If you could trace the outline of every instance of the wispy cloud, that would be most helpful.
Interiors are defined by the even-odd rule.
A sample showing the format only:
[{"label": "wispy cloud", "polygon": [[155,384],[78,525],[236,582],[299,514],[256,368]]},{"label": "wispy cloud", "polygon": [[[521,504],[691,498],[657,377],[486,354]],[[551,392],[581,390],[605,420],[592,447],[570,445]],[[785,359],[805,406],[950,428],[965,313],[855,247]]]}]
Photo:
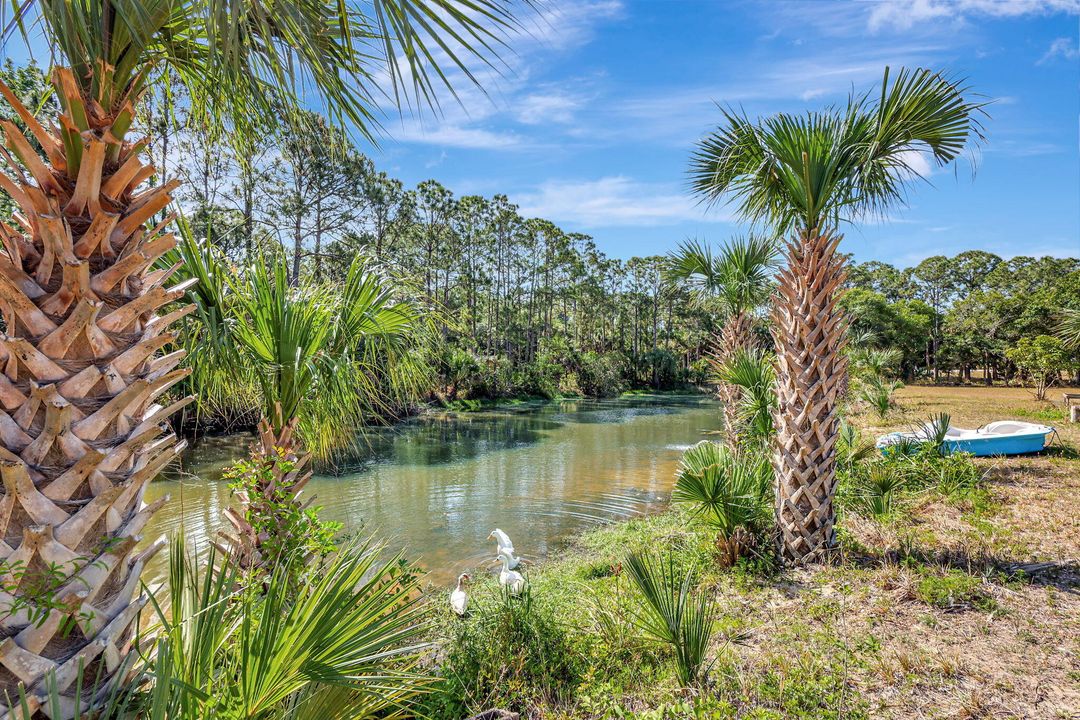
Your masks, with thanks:
[{"label": "wispy cloud", "polygon": [[671,224],[683,221],[725,222],[731,219],[726,214],[711,211],[707,213],[684,193],[669,184],[639,182],[626,176],[608,176],[593,180],[553,180],[542,183],[534,191],[518,194],[513,199],[520,204],[523,215],[549,218],[556,222],[573,223],[584,228],[620,226],[650,226]]},{"label": "wispy cloud", "polygon": [[1014,18],[1029,15],[1046,15],[1060,13],[1080,13],[1080,0],[882,0],[873,4],[868,17],[868,26],[873,32],[888,27],[904,30],[947,19],[953,22],[961,22],[970,17]]},{"label": "wispy cloud", "polygon": [[545,124],[549,123],[568,124],[574,121],[576,112],[585,101],[582,97],[555,89],[542,89],[538,92],[527,94],[515,100],[513,107],[517,121],[527,125]]},{"label": "wispy cloud", "polygon": [[558,49],[566,49],[579,46],[591,40],[597,24],[601,22],[616,19],[623,15],[624,7],[621,0],[550,0],[539,5],[540,11],[526,23],[513,46],[520,50],[521,43],[537,43]]},{"label": "wispy cloud", "polygon": [[574,111],[585,101],[585,97],[554,85],[536,85],[533,79],[535,67],[542,67],[550,55],[588,44],[598,24],[619,18],[624,10],[621,0],[550,0],[538,5],[539,11],[522,19],[522,27],[507,38],[507,49],[502,55],[503,66],[475,68],[471,79],[444,57],[437,57],[443,66],[450,68],[448,75],[458,97],[445,99],[436,113],[408,112],[390,132],[396,141],[456,148],[495,150],[519,150],[543,145],[528,136],[528,131],[516,132],[507,129],[508,122],[527,126],[553,123],[567,125],[574,121]]},{"label": "wispy cloud", "polygon": [[738,108],[747,106],[749,114],[793,108],[792,101],[820,105],[826,98],[840,98],[854,90],[861,91],[880,81],[884,67],[925,64],[945,49],[943,45],[932,43],[904,43],[888,46],[877,43],[828,52],[816,48],[796,51],[782,58],[773,56],[768,63],[745,62],[737,80],[721,84],[701,85],[657,89],[650,92],[627,96],[612,102],[613,113],[626,122],[606,123],[597,136],[608,135],[617,138],[630,135],[651,140],[665,141],[675,146],[686,147],[718,119],[717,103]]},{"label": "wispy cloud", "polygon": [[1055,39],[1042,57],[1038,60],[1036,64],[1044,64],[1058,58],[1066,60],[1075,60],[1080,58],[1080,49],[1072,38],[1063,37]]}]

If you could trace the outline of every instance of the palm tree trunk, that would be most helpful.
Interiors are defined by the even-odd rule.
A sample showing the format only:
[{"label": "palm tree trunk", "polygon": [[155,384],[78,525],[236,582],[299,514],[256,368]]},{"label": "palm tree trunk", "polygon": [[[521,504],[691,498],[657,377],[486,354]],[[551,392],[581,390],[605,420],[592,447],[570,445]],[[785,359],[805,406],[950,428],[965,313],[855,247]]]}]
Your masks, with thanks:
[{"label": "palm tree trunk", "polygon": [[802,562],[817,560],[834,544],[836,448],[839,426],[838,408],[839,391],[847,372],[847,360],[842,351],[846,321],[838,302],[838,290],[845,276],[844,259],[836,250],[842,236],[828,231],[820,233],[812,229],[788,244],[786,252],[787,265],[779,274],[778,298],[773,311],[773,333],[777,354],[777,442],[774,455],[776,479],[776,513],[782,536],[782,553],[789,561]]},{"label": "palm tree trunk", "polygon": [[164,287],[178,266],[156,270],[154,262],[176,245],[164,222],[150,230],[144,223],[168,206],[176,181],[135,192],[156,170],[139,158],[146,143],[122,141],[133,114],[131,101],[112,113],[82,99],[70,69],[58,68],[53,79],[62,107],[60,138],[40,125],[5,86],[0,89],[46,152],[44,161],[12,122],[2,121],[7,146],[18,160],[1,151],[13,176],[0,173],[0,185],[21,207],[11,223],[0,223],[0,305],[7,334],[0,334],[0,474],[4,483],[0,501],[0,605],[0,716],[4,716],[3,695],[15,699],[23,687],[34,718],[54,686],[60,697],[61,712],[47,716],[62,720],[91,705],[127,674],[133,622],[149,597],[135,597],[142,567],[163,543],[133,552],[150,517],[168,498],[144,504],[146,485],[183,449],[164,421],[191,398],[163,406],[155,401],[190,372],[177,368],[184,351],[161,356],[156,352],[173,340],[169,325],[193,309],[192,305],[159,315],[161,308],[182,298],[190,282]]},{"label": "palm tree trunk", "polygon": [[[748,312],[740,311],[729,315],[718,337],[713,359],[714,367],[722,367],[734,359],[738,352],[752,349],[755,345],[753,333],[753,318]],[[717,394],[723,405],[724,425],[724,432],[727,445],[733,449],[738,446],[740,430],[739,423],[739,406],[741,399],[741,388],[721,381],[718,385]]]},{"label": "palm tree trunk", "polygon": [[[281,560],[269,546],[281,547],[289,528],[283,527],[282,522],[289,514],[282,508],[286,506],[300,507],[299,494],[313,475],[308,467],[310,455],[303,452],[296,434],[297,418],[291,418],[280,432],[275,432],[265,417],[258,425],[258,442],[252,450],[252,461],[260,465],[260,482],[251,492],[239,490],[236,494],[240,510],[229,507],[223,513],[232,526],[232,531],[219,531],[219,535],[225,540],[225,546],[217,546],[243,570],[266,568]],[[277,523],[277,527],[257,528],[253,522],[257,519]]]}]

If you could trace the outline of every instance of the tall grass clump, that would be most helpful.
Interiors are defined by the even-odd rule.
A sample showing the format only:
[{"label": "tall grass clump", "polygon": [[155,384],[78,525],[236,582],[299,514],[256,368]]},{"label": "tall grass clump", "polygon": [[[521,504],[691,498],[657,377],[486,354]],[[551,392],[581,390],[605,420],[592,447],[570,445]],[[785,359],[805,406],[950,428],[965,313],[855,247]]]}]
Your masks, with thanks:
[{"label": "tall grass clump", "polygon": [[626,558],[624,566],[641,596],[642,603],[634,619],[635,624],[651,638],[670,647],[674,653],[679,681],[685,688],[705,681],[712,664],[706,662],[710,643],[715,631],[717,610],[714,600],[707,593],[694,590],[694,572],[692,568],[681,574],[677,567],[674,554],[658,557],[643,553],[633,553]]},{"label": "tall grass clump", "polygon": [[748,551],[757,545],[758,540],[771,524],[771,497],[772,467],[762,453],[732,450],[725,445],[704,441],[686,451],[680,463],[672,496],[672,501],[689,504],[694,514],[702,518],[717,531],[721,563],[726,566],[732,566]]},{"label": "tall grass clump", "polygon": [[442,680],[420,706],[420,715],[435,718],[459,718],[493,707],[523,712],[535,707],[566,702],[581,680],[579,656],[571,645],[567,629],[550,600],[527,587],[520,596],[512,596],[504,589],[481,588],[473,595],[469,618],[449,618],[450,625],[444,629],[439,674]]}]

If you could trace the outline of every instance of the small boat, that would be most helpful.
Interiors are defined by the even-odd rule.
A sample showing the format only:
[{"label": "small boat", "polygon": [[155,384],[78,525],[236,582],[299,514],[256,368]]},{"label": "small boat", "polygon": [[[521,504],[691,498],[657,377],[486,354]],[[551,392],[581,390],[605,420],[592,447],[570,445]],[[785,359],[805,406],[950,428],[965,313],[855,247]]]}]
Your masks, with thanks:
[{"label": "small boat", "polygon": [[[994,422],[974,430],[950,426],[944,437],[943,447],[950,452],[963,452],[978,456],[1014,455],[1039,452],[1045,449],[1050,437],[1056,432],[1053,427],[1020,421],[1003,420]],[[935,437],[933,428],[928,425],[912,431],[889,433],[878,438],[876,445],[884,454],[897,445],[926,443]]]}]

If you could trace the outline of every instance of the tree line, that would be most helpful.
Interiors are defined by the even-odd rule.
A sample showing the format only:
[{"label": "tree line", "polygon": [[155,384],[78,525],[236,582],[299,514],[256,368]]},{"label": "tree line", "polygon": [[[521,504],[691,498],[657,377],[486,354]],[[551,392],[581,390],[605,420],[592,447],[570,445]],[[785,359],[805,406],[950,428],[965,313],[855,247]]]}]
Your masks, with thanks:
[{"label": "tree line", "polygon": [[241,154],[225,150],[191,127],[178,132],[163,124],[148,152],[186,180],[181,198],[193,235],[205,239],[237,265],[246,265],[269,251],[288,255],[290,284],[332,287],[341,281],[354,258],[365,258],[370,267],[394,277],[405,298],[422,308],[430,326],[425,349],[433,371],[433,394],[447,400],[525,395],[550,397],[560,394],[611,395],[630,388],[668,389],[705,380],[704,354],[714,329],[712,312],[690,301],[687,288],[664,281],[665,256],[613,258],[601,251],[589,235],[566,231],[547,219],[525,217],[506,196],[457,195],[434,179],[411,188],[386,173],[353,147],[346,134],[312,113],[288,137],[255,145]]},{"label": "tree line", "polygon": [[1080,310],[1080,258],[1015,256],[1009,260],[983,250],[969,250],[950,257],[941,255],[928,258],[913,267],[901,268],[878,261],[851,264],[848,274],[848,289],[841,301],[850,316],[853,336],[867,344],[898,349],[898,372],[906,379],[927,378],[936,381],[985,382],[1013,382],[1024,364],[1015,349],[1040,337],[1057,355],[1055,372],[1078,371],[1080,357],[1055,338],[1064,312]]}]

